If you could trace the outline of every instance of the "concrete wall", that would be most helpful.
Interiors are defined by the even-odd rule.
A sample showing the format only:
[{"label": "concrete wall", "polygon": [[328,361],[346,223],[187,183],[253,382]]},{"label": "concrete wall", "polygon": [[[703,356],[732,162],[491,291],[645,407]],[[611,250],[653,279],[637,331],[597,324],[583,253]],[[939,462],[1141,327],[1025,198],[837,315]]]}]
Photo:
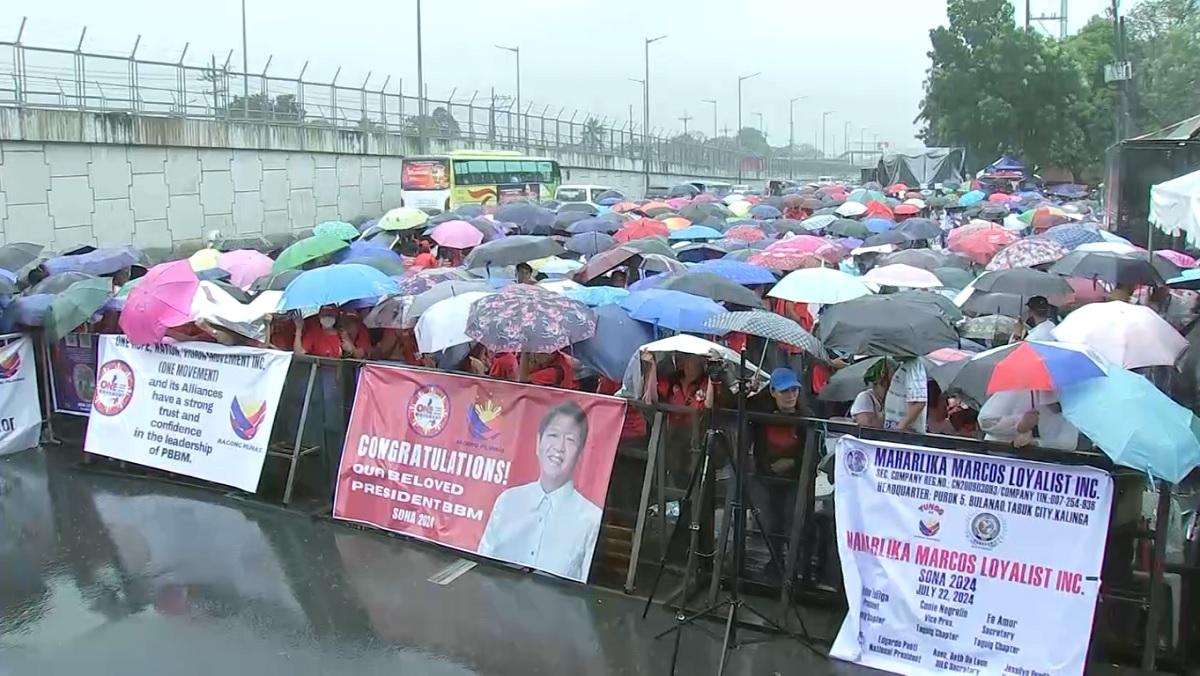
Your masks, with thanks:
[{"label": "concrete wall", "polygon": [[[0,242],[31,241],[59,250],[81,244],[104,246],[130,243],[147,248],[162,248],[195,242],[215,228],[227,237],[300,231],[322,221],[377,215],[400,204],[400,157],[416,152],[409,137],[304,126],[233,123],[219,121],[46,110],[0,108]],[[644,185],[641,162],[609,155],[561,150],[555,153],[563,168],[564,182],[601,184],[640,196]],[[705,167],[661,164],[652,167],[651,185],[670,185],[699,178],[733,181],[731,177],[711,176]],[[461,146],[449,141],[434,139],[430,152],[445,152]]]}]

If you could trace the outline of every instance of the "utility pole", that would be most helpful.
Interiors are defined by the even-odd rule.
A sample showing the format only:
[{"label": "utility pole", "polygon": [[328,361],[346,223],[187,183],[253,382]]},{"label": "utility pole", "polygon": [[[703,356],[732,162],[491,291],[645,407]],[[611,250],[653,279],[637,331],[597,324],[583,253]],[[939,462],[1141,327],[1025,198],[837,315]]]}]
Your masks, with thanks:
[{"label": "utility pole", "polygon": [[241,0],[241,7],[242,29],[243,55],[243,117],[248,118],[248,53],[246,0]]},{"label": "utility pole", "polygon": [[[761,74],[761,72],[756,72],[748,75],[739,76],[737,82],[737,149],[741,149],[742,111],[742,83],[746,80],[753,78]],[[737,173],[737,177],[739,184],[742,178],[742,158],[739,156]]]},{"label": "utility pole", "polygon": [[1114,128],[1117,142],[1124,140],[1128,133],[1128,121],[1127,108],[1128,96],[1127,83],[1131,73],[1125,70],[1126,54],[1125,56],[1123,28],[1124,21],[1119,14],[1119,0],[1111,0],[1111,11],[1113,16],[1114,56],[1113,72],[1110,77],[1115,82],[1117,89],[1116,103],[1114,113]]},{"label": "utility pole", "polygon": [[688,134],[688,122],[694,118],[688,115],[686,109],[683,115],[679,119],[683,124],[683,132],[686,137]]},{"label": "utility pole", "polygon": [[524,125],[521,121],[521,85],[520,50],[519,46],[512,47],[499,45],[497,43],[496,48],[513,53],[516,59],[516,95],[515,106],[518,118],[517,142],[523,142],[524,138]]},{"label": "utility pole", "polygon": [[643,82],[644,96],[643,152],[642,156],[644,179],[644,191],[649,192],[650,182],[649,137],[650,124],[649,111],[650,96],[649,91],[649,55],[650,45],[667,37],[665,34],[654,38],[644,38],[644,78]]},{"label": "utility pole", "polygon": [[821,150],[822,160],[827,158],[826,146],[827,134],[826,129],[827,121],[827,117],[835,111],[826,111],[822,113],[821,136]]},{"label": "utility pole", "polygon": [[[847,120],[844,124],[844,130],[843,141],[844,153],[849,153],[849,135],[851,123]],[[835,145],[835,153],[836,151],[836,143]]]},{"label": "utility pole", "polygon": [[712,105],[713,109],[713,139],[715,140],[717,137],[718,128],[717,115],[717,100],[702,100],[702,102]]},{"label": "utility pole", "polygon": [[794,160],[795,148],[794,125],[794,106],[797,101],[807,98],[806,96],[801,96],[790,99],[789,104],[789,169],[788,167],[789,178],[794,178]]}]

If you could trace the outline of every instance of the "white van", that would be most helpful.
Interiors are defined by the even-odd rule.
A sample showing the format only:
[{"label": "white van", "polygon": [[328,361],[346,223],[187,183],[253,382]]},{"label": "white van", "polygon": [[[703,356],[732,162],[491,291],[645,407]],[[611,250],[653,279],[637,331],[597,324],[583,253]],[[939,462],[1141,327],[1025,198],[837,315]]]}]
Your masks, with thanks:
[{"label": "white van", "polygon": [[562,203],[586,203],[598,208],[597,197],[606,192],[621,192],[609,187],[594,185],[563,185],[556,189],[554,196],[555,200]]}]

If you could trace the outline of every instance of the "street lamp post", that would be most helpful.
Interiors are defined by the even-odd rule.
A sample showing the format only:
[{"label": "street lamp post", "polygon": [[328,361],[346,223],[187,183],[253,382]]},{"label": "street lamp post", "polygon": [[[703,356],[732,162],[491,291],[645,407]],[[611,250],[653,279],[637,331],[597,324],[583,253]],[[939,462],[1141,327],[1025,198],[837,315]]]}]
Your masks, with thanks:
[{"label": "street lamp post", "polygon": [[[844,123],[844,152],[848,154],[849,152],[849,133],[851,124],[849,120]],[[835,150],[836,153],[836,147]]]},{"label": "street lamp post", "polygon": [[[737,83],[737,130],[736,132],[737,146],[741,150],[742,111],[742,83],[746,80],[753,78],[761,74],[761,72],[756,72],[748,75],[739,76]],[[739,156],[738,162],[737,177],[740,184],[742,177],[742,162]]]},{"label": "street lamp post", "polygon": [[649,53],[651,44],[666,38],[668,35],[662,35],[652,38],[644,38],[644,78],[643,82],[644,96],[643,152],[642,156],[644,179],[644,191],[648,192],[650,185],[649,140],[650,121],[649,116]]},{"label": "street lamp post", "polygon": [[795,150],[794,131],[794,106],[797,101],[808,98],[805,96],[801,96],[790,99],[789,104],[789,157],[788,161],[789,167],[789,178],[794,178],[794,154]]},{"label": "street lamp post", "polygon": [[521,120],[521,84],[520,76],[521,72],[520,63],[520,50],[519,46],[513,47],[498,45],[494,45],[499,49],[513,53],[515,55],[516,63],[516,109],[518,117],[518,140],[523,140],[525,135],[524,132],[524,126]]},{"label": "street lamp post", "polygon": [[827,136],[826,129],[827,117],[835,111],[826,111],[822,113],[822,122],[821,129],[822,133],[821,144],[821,149],[822,159],[827,159],[826,142]]},{"label": "street lamp post", "polygon": [[243,53],[243,116],[248,118],[248,56],[246,0],[241,0],[241,7],[242,31]]},{"label": "street lamp post", "polygon": [[702,102],[712,105],[713,109],[713,139],[715,140],[718,135],[717,108],[717,100],[702,100]]}]

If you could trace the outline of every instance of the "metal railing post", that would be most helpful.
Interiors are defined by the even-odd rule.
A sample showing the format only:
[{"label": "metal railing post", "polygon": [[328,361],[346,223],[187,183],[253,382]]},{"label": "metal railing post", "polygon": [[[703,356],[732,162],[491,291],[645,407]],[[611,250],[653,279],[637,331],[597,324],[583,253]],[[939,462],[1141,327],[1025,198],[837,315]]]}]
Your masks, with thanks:
[{"label": "metal railing post", "polygon": [[299,123],[303,121],[303,117],[304,103],[305,98],[304,93],[304,84],[303,77],[309,64],[309,60],[306,60],[299,74],[296,79],[296,122]]}]

